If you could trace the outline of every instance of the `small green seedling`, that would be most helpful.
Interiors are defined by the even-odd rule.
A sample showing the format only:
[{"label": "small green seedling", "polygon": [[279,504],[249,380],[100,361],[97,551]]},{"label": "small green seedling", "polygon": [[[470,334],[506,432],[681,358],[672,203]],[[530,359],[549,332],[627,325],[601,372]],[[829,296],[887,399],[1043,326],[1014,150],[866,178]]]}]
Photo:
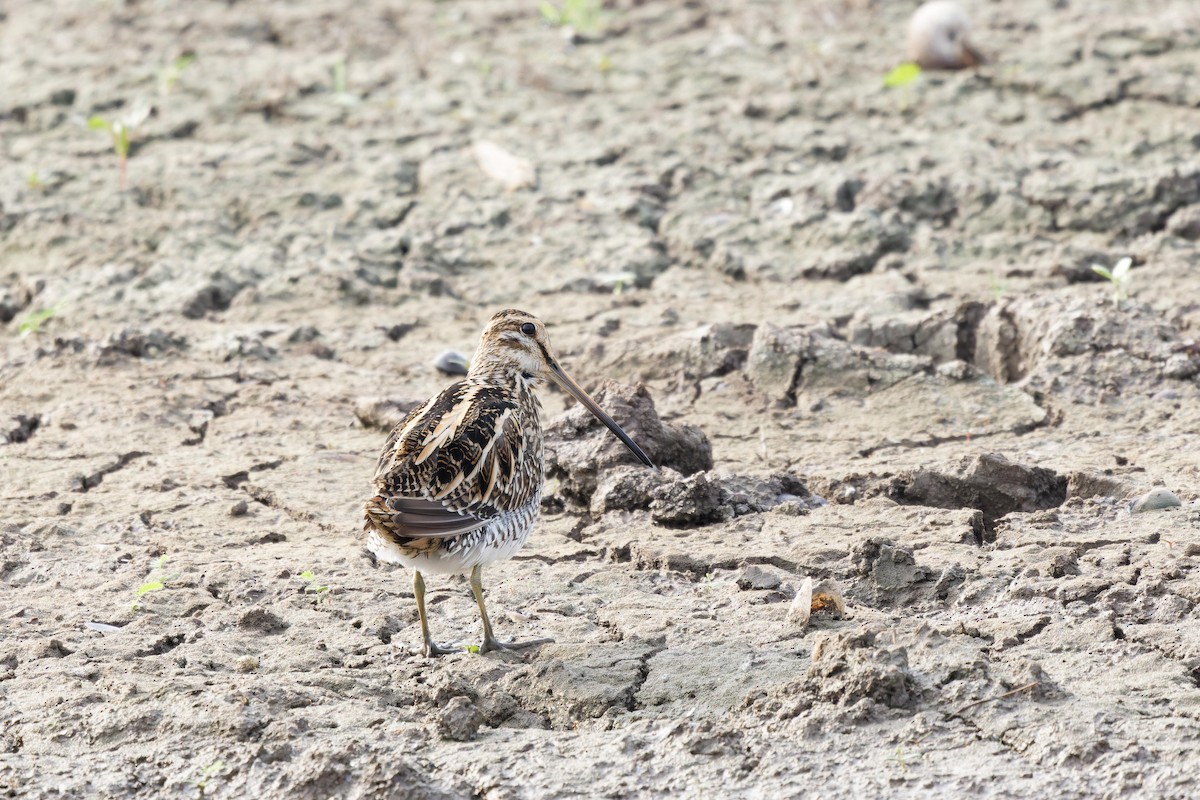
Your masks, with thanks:
[{"label": "small green seedling", "polygon": [[1112,298],[1114,307],[1119,307],[1121,302],[1128,298],[1132,280],[1131,269],[1133,263],[1131,257],[1124,257],[1110,270],[1102,265],[1092,264],[1092,271],[1109,281],[1112,286]]},{"label": "small green seedling", "polygon": [[184,72],[196,59],[195,54],[185,54],[176,59],[170,64],[157,70],[159,94],[164,97],[169,95],[181,78]]},{"label": "small green seedling", "polygon": [[306,593],[320,594],[328,591],[330,587],[322,585],[315,584],[315,573],[310,570],[306,570],[296,575],[300,580],[308,584],[305,588]]},{"label": "small green seedling", "polygon": [[907,86],[915,82],[920,76],[922,72],[920,66],[915,63],[907,62],[899,65],[891,70],[885,77],[883,83],[886,88],[898,88]]},{"label": "small green seedling", "polygon": [[343,105],[353,105],[359,103],[359,98],[348,90],[348,68],[347,61],[343,56],[332,65],[332,79],[335,101]]},{"label": "small green seedling", "polygon": [[558,4],[543,1],[539,6],[539,12],[542,20],[548,24],[563,27],[569,27],[579,34],[587,35],[600,32],[606,26],[607,18],[601,0],[563,0]]},{"label": "small green seedling", "polygon": [[902,112],[906,111],[909,105],[909,99],[910,87],[917,82],[921,75],[921,68],[916,63],[906,62],[895,67],[884,77],[883,84],[885,88],[899,90],[899,107]]},{"label": "small green seedling", "polygon": [[200,776],[195,782],[196,788],[200,790],[201,796],[203,796],[209,778],[215,777],[225,769],[226,765],[222,760],[217,760],[202,768]]},{"label": "small green seedling", "polygon": [[140,601],[146,594],[165,589],[164,581],[169,580],[175,576],[169,576],[163,577],[161,574],[168,557],[165,553],[157,559],[155,566],[145,580],[135,591],[135,599],[131,607],[134,612],[139,611]]},{"label": "small green seedling", "polygon": [[114,150],[118,158],[119,170],[119,185],[122,190],[126,187],[127,163],[131,140],[137,129],[150,116],[150,106],[139,103],[130,113],[119,119],[111,120],[95,115],[86,120],[88,127],[93,130],[101,130],[107,132],[111,138]]},{"label": "small green seedling", "polygon": [[59,312],[59,305],[54,306],[38,311],[31,312],[25,315],[18,326],[18,336],[25,337],[39,332],[43,324],[53,318]]},{"label": "small green seedling", "polygon": [[480,645],[466,645],[466,652],[478,654],[481,648]]},{"label": "small green seedling", "polygon": [[34,170],[29,173],[26,182],[29,189],[33,191],[39,191],[45,188],[38,171]]}]

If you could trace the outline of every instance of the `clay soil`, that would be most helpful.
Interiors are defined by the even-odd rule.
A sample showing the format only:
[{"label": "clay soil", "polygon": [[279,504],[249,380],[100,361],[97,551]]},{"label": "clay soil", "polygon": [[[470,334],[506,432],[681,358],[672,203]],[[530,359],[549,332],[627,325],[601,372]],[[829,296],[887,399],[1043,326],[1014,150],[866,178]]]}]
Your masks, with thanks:
[{"label": "clay soil", "polygon": [[[1096,797],[1194,797],[1200,735],[1200,345],[1200,12],[1191,0],[966,2],[990,65],[885,90],[882,77],[902,59],[907,2],[620,1],[575,35],[540,20],[534,0],[307,2],[8,1],[0,9],[0,796],[37,798]],[[544,392],[550,472],[541,523],[517,558],[484,571],[499,635],[556,640],[525,652],[422,658],[410,574],[375,562],[359,536],[361,509],[389,423],[451,380],[431,364],[447,348],[470,353],[488,316],[510,306],[542,316],[564,363],[663,464],[658,474],[640,468],[558,391]],[[464,579],[430,578],[431,625],[442,642],[478,643],[479,617]],[[510,189],[481,171],[471,147],[490,140],[536,168],[536,185]],[[153,111],[134,131],[124,189],[110,139],[86,119],[119,120],[145,102]],[[843,596],[845,610],[800,614],[808,579]],[[1134,259],[1125,301],[1090,269]],[[1182,506],[1131,514],[1127,502],[1162,485]]]}]

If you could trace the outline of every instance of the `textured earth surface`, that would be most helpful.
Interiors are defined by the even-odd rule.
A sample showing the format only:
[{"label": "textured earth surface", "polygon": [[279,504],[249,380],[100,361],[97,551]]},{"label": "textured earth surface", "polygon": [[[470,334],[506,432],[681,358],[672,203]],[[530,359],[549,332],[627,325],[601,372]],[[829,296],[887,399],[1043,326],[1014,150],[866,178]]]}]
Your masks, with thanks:
[{"label": "textured earth surface", "polygon": [[[1191,0],[966,2],[989,65],[886,90],[913,3],[856,1],[620,0],[572,31],[540,19],[535,1],[400,2],[0,1],[0,797],[393,798],[1087,796],[1194,796],[1200,737],[1200,256],[1200,10]],[[373,562],[359,537],[360,509],[388,423],[451,380],[430,366],[448,348],[470,353],[487,316],[511,306],[545,318],[564,363],[665,466],[657,475],[641,469],[559,392],[546,392],[549,484],[540,525],[519,557],[484,572],[499,635],[556,640],[527,652],[423,659],[409,575]],[[479,642],[479,619],[465,579],[430,579],[432,625],[441,641]],[[85,121],[135,119],[124,184],[110,137]],[[1132,258],[1127,300],[1090,269]],[[1132,514],[1127,503],[1162,485],[1181,505]]]}]

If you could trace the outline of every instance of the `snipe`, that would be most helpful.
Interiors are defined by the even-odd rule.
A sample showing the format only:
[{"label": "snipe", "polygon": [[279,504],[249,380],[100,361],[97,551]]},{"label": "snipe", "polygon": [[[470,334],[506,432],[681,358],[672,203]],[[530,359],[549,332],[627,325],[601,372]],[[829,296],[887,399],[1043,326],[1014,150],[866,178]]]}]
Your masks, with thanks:
[{"label": "snipe", "polygon": [[541,405],[533,389],[551,379],[599,418],[646,466],[655,466],[642,449],[562,370],[551,349],[544,325],[526,312],[507,310],[495,314],[484,331],[466,377],[415,409],[393,429],[381,453],[374,480],[377,494],[366,502],[364,510],[369,549],[382,561],[401,564],[413,570],[414,589],[427,656],[442,655],[455,650],[437,645],[431,637],[424,600],[425,588],[422,573],[470,573],[470,584],[481,614],[484,636],[479,652],[528,646],[549,641],[501,642],[495,638],[485,606],[481,577],[483,565],[510,558],[524,545],[538,514],[544,479]]}]

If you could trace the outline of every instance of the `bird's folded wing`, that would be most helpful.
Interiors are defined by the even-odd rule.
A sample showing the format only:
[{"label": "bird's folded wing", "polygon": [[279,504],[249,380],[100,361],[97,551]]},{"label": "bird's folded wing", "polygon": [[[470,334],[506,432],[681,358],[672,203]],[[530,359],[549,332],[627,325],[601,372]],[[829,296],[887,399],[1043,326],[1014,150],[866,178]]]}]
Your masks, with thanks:
[{"label": "bird's folded wing", "polygon": [[389,528],[395,533],[403,537],[420,538],[442,538],[458,536],[479,529],[488,522],[469,513],[460,513],[448,509],[438,502],[422,498],[392,497],[387,499],[381,504],[388,513]]}]

